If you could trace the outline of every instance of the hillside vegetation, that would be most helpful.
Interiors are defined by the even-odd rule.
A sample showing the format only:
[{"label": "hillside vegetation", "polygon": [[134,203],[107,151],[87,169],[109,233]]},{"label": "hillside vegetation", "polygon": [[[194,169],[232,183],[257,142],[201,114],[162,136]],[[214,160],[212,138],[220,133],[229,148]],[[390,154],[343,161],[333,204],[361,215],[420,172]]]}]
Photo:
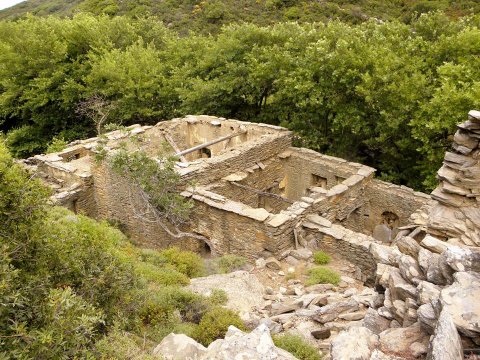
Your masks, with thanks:
[{"label": "hillside vegetation", "polygon": [[165,1],[155,0],[29,0],[11,8],[0,12],[0,19],[13,19],[23,16],[27,13],[40,16],[52,15],[69,16],[79,12],[89,12],[94,14],[123,15],[134,17],[153,15],[169,27],[186,34],[190,31],[205,33],[217,33],[222,25],[238,22],[247,22],[259,25],[270,25],[280,21],[323,22],[334,19],[338,19],[352,24],[356,24],[370,19],[387,20],[397,19],[408,24],[420,14],[438,10],[443,11],[451,17],[455,18],[466,15],[480,12],[480,4],[475,0],[459,0],[455,1],[443,0],[331,0],[320,1],[288,0],[206,0],[199,1],[191,0],[171,0]]},{"label": "hillside vegetation", "polygon": [[297,132],[297,144],[376,167],[381,178],[421,189],[429,189],[435,185],[434,177],[457,123],[465,119],[468,110],[480,107],[480,16],[452,20],[440,12],[422,16],[408,25],[395,21],[382,24],[372,21],[353,26],[337,21],[326,24],[283,23],[265,27],[249,24],[226,26],[215,37],[196,34],[180,36],[153,18],[137,19],[80,14],[70,19],[29,17],[15,22],[0,22],[0,129],[7,133],[7,144],[15,156],[22,157],[45,151],[54,136],[67,141],[95,135],[95,127],[90,118],[77,114],[78,103],[99,95],[111,104],[110,120],[126,125],[138,122],[145,124],[182,115],[202,113],[285,126]]},{"label": "hillside vegetation", "polygon": [[230,324],[242,325],[238,315],[220,306],[227,300],[224,293],[213,293],[209,298],[194,294],[180,287],[189,283],[189,278],[204,275],[204,262],[198,255],[172,248],[161,251],[142,249],[133,246],[122,233],[105,222],[97,222],[91,219],[48,204],[49,191],[13,162],[2,141],[0,141],[0,294],[0,359],[150,359],[151,349],[172,331],[185,333],[206,344],[223,336]]}]

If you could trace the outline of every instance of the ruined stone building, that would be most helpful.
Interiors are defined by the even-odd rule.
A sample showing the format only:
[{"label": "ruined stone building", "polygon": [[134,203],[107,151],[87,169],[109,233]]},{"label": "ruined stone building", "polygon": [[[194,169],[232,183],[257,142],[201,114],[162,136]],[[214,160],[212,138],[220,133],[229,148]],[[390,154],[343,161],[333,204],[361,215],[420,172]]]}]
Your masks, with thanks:
[{"label": "ruined stone building", "polygon": [[[93,161],[99,138],[78,141],[59,153],[35,156],[27,161],[55,190],[55,200],[61,205],[95,218],[111,220],[121,225],[130,236],[140,244],[159,248],[171,245],[217,254],[232,253],[254,258],[267,252],[278,257],[286,250],[298,246],[308,245],[316,249],[323,236],[311,235],[312,231],[325,235],[325,246],[335,240],[335,245],[355,255],[362,267],[367,267],[370,260],[362,258],[373,238],[389,241],[407,221],[414,211],[428,202],[429,196],[404,187],[374,179],[374,168],[318,153],[308,149],[292,147],[292,132],[280,127],[206,116],[189,116],[160,123],[154,126],[132,126],[127,129],[108,133],[107,149],[114,151],[121,142],[136,136],[145,152],[155,157],[160,149],[167,143],[172,154],[194,147],[199,148],[179,157],[177,169],[185,183],[194,184],[185,188],[182,195],[195,201],[189,223],[184,225],[184,230],[204,236],[205,241],[193,239],[174,240],[144,214],[138,216],[136,209],[142,208],[142,199],[132,194],[127,179],[121,178],[104,164]],[[336,241],[345,234],[346,241]],[[324,227],[333,222],[333,227]]]}]

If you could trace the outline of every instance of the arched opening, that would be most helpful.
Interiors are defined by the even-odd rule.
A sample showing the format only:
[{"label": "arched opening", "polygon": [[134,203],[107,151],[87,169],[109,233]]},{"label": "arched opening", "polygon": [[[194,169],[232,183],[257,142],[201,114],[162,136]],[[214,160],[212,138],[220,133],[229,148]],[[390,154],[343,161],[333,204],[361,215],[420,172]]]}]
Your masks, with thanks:
[{"label": "arched opening", "polygon": [[388,211],[386,211],[382,213],[382,224],[386,225],[387,226],[392,230],[398,227],[399,223],[399,217],[395,213]]}]

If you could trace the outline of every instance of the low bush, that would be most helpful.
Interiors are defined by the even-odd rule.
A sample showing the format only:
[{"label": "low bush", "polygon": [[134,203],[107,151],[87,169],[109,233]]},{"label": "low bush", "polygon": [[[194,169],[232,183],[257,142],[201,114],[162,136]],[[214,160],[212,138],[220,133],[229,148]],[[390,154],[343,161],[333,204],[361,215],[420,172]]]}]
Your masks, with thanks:
[{"label": "low bush", "polygon": [[314,253],[313,258],[315,263],[321,265],[325,265],[331,262],[331,258],[329,255],[322,251],[318,251]]},{"label": "low bush", "polygon": [[189,251],[183,251],[175,247],[172,247],[159,252],[158,256],[158,260],[165,263],[169,264],[175,267],[176,270],[184,274],[190,278],[202,276],[205,272],[204,263],[203,259],[197,254],[193,252]]},{"label": "low bush", "polygon": [[175,268],[167,266],[159,267],[150,263],[141,262],[135,266],[137,274],[142,277],[146,280],[154,283],[158,285],[176,286],[183,286],[188,285],[190,281],[188,277],[184,274],[176,270]]},{"label": "low bush", "polygon": [[232,254],[228,254],[220,257],[218,257],[205,261],[205,270],[207,274],[217,274],[219,273],[224,274],[239,270],[241,270],[247,262],[247,259],[241,256],[236,255]]},{"label": "low bush", "polygon": [[274,335],[273,338],[274,344],[278,347],[283,349],[294,355],[297,359],[302,360],[321,360],[322,358],[319,352],[316,348],[309,344],[301,337],[297,335],[287,333],[282,335]]},{"label": "low bush", "polygon": [[228,300],[228,296],[226,292],[224,290],[220,289],[213,289],[211,295],[209,296],[209,300],[211,304],[215,306],[218,305],[222,305],[226,304]]},{"label": "low bush", "polygon": [[321,284],[328,283],[336,285],[340,282],[340,275],[335,271],[325,267],[316,267],[308,270],[309,277],[305,283],[307,286],[317,284]]},{"label": "low bush", "polygon": [[220,307],[215,307],[207,312],[202,318],[198,326],[193,333],[193,338],[205,346],[207,346],[213,341],[224,337],[230,325],[233,325],[241,330],[245,330],[245,327],[238,314],[231,310]]},{"label": "low bush", "polygon": [[216,259],[215,260],[216,263],[218,267],[219,272],[222,273],[227,273],[241,269],[246,263],[247,259],[241,256],[236,255],[232,254],[228,254],[230,255],[225,255]]}]

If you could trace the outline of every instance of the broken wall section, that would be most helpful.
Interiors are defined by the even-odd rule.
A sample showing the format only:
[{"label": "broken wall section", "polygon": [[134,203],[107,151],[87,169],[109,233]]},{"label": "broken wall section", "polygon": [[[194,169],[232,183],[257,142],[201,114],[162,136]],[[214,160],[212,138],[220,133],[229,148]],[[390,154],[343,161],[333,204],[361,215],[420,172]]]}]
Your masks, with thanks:
[{"label": "broken wall section", "polygon": [[345,219],[341,222],[345,227],[354,231],[369,235],[378,234],[376,237],[381,238],[386,242],[390,242],[394,239],[400,228],[408,224],[410,216],[418,209],[423,206],[430,200],[430,196],[421,192],[417,192],[410,188],[389,183],[375,179],[371,180],[365,190],[365,196],[366,200],[364,204],[356,209]]}]

